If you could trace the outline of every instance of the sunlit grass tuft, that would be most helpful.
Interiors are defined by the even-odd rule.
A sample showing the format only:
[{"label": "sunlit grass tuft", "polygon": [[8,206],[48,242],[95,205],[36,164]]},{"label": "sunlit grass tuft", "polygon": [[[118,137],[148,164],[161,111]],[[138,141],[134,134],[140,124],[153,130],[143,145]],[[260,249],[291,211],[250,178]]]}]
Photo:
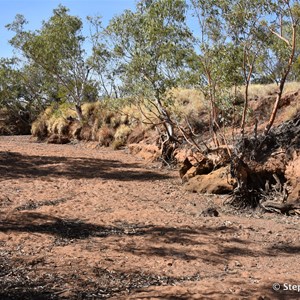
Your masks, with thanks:
[{"label": "sunlit grass tuft", "polygon": [[[250,84],[249,87],[249,98],[251,99],[255,99],[264,97],[275,94],[278,89],[278,84],[277,86],[274,82],[273,84]],[[300,82],[287,82],[284,87],[284,89],[283,93],[287,93],[294,92],[300,89]],[[239,88],[239,92],[243,94],[244,96],[245,89],[244,85],[243,86]]]}]

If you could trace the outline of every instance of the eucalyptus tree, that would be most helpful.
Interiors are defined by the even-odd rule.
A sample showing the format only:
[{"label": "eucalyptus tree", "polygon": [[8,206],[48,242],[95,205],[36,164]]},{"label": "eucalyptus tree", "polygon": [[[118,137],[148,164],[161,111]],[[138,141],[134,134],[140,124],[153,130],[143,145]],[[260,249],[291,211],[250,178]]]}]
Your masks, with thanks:
[{"label": "eucalyptus tree", "polygon": [[228,5],[229,1],[217,0],[206,1],[202,0],[190,0],[191,13],[196,19],[198,28],[198,32],[195,45],[197,47],[198,59],[198,66],[199,78],[198,85],[203,92],[210,104],[210,128],[216,147],[220,144],[218,133],[220,128],[219,124],[220,116],[222,113],[221,106],[233,104],[228,102],[230,92],[233,86],[241,84],[242,80],[241,64],[242,60],[241,49],[233,40],[228,34],[226,30],[226,21],[224,17],[224,6]]},{"label": "eucalyptus tree", "polygon": [[[217,118],[218,107],[217,94],[217,89],[223,88],[224,83],[232,86],[238,82],[237,78],[242,76],[245,87],[245,99],[241,123],[241,131],[243,135],[246,120],[248,105],[248,89],[252,79],[267,78],[278,83],[277,98],[265,132],[267,134],[274,121],[284,85],[296,59],[297,31],[299,16],[299,0],[293,0],[231,0],[190,0],[193,12],[197,19],[200,32],[199,37],[199,56],[202,66],[202,87],[207,88],[211,106],[211,120],[213,131]],[[228,47],[235,49],[235,59],[225,65],[220,64],[228,55],[232,55],[232,51],[222,52],[223,57],[216,57],[216,50]],[[233,77],[229,78],[217,75],[224,66],[223,72],[231,68]]]},{"label": "eucalyptus tree", "polygon": [[5,116],[6,117],[0,121],[6,125],[2,128],[6,133],[13,134],[29,134],[32,120],[34,120],[42,110],[42,105],[41,96],[38,92],[38,86],[42,79],[35,76],[32,71],[27,68],[18,69],[16,66],[16,58],[6,59],[2,58],[0,61],[0,105],[1,117]]},{"label": "eucalyptus tree", "polygon": [[278,79],[279,84],[278,87],[276,99],[268,122],[265,128],[265,133],[267,135],[272,126],[276,117],[277,112],[284,88],[286,82],[294,64],[297,58],[296,56],[297,44],[299,35],[297,35],[300,18],[300,4],[299,0],[282,0],[272,1],[270,0],[266,9],[269,14],[263,24],[270,33],[270,58],[276,61],[276,66],[279,70]]},{"label": "eucalyptus tree", "polygon": [[22,89],[22,85],[20,84],[21,78],[20,71],[14,68],[15,63],[15,59],[6,59],[2,58],[0,61],[0,108],[7,108],[11,110],[18,110],[22,107],[19,101],[15,101],[23,94]]},{"label": "eucalyptus tree", "polygon": [[265,134],[267,134],[273,124],[284,87],[286,81],[291,71],[296,58],[297,36],[297,28],[299,24],[299,0],[255,0],[257,1],[244,0],[234,1],[221,1],[221,6],[223,10],[223,15],[226,22],[228,35],[232,32],[231,38],[244,48],[243,69],[245,87],[245,101],[241,125],[241,130],[243,135],[244,130],[248,105],[248,88],[252,77],[269,76],[269,78],[278,84],[277,97],[267,125],[265,129]]},{"label": "eucalyptus tree", "polygon": [[268,44],[266,41],[267,37],[264,29],[261,24],[266,12],[266,0],[233,0],[231,1],[220,1],[219,5],[222,12],[222,17],[224,20],[224,28],[225,34],[232,42],[234,46],[242,52],[242,59],[239,60],[241,73],[243,77],[243,82],[245,86],[244,100],[244,104],[241,122],[241,132],[243,135],[246,122],[248,107],[248,93],[251,80],[256,74],[255,74],[258,69],[256,67],[259,62],[263,62],[268,51]]},{"label": "eucalyptus tree", "polygon": [[121,80],[120,77],[119,64],[118,60],[114,59],[113,51],[108,46],[106,43],[106,37],[102,23],[102,17],[98,16],[93,16],[95,17],[88,16],[87,19],[89,23],[90,34],[89,35],[90,44],[92,45],[92,52],[87,62],[90,67],[92,72],[92,76],[97,83],[99,91],[101,97],[108,98],[118,98],[121,96],[121,92],[119,88]]},{"label": "eucalyptus tree", "polygon": [[27,129],[41,112],[54,101],[59,101],[58,93],[59,87],[44,73],[42,69],[33,64],[29,65],[25,64],[21,68],[17,59],[14,58],[9,59],[0,59],[0,109],[4,109],[8,114],[17,118],[21,119]]},{"label": "eucalyptus tree", "polygon": [[61,6],[53,10],[53,14],[49,20],[43,22],[41,29],[33,31],[26,31],[24,28],[26,21],[23,16],[17,15],[13,23],[6,25],[8,29],[14,31],[15,35],[10,42],[16,49],[18,49],[26,60],[25,64],[34,65],[40,68],[45,75],[50,77],[54,85],[58,85],[60,89],[68,99],[68,100],[74,104],[79,120],[83,119],[81,105],[84,99],[84,92],[88,84],[91,84],[90,75],[90,68],[86,62],[86,54],[84,48],[84,43],[85,39],[82,33],[82,22],[80,18],[69,15],[67,7]]},{"label": "eucalyptus tree", "polygon": [[140,101],[145,98],[152,105],[165,129],[166,137],[165,141],[172,140],[176,140],[174,132],[174,124],[164,104],[165,97],[166,93],[169,89],[178,85],[180,81],[180,74],[186,67],[186,59],[192,51],[190,40],[191,40],[191,34],[185,23],[186,6],[185,1],[179,0],[140,0],[136,6],[136,11],[127,10],[119,16],[113,18],[106,29],[106,33],[113,57],[117,60],[115,72],[119,75],[122,83],[120,89],[124,95],[128,95]]}]

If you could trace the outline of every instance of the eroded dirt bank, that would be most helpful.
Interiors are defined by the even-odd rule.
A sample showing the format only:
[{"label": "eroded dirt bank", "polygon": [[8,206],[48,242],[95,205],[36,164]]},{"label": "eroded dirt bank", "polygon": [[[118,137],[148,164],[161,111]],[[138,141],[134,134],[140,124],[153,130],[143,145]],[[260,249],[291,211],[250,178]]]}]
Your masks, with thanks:
[{"label": "eroded dirt bank", "polygon": [[[33,142],[29,137],[0,137],[0,299],[209,299],[300,299],[298,291],[284,291],[283,283],[300,285],[299,261],[300,253],[299,217],[288,217],[271,214],[249,213],[237,214],[223,208],[221,204],[224,199],[184,192],[177,172],[159,169],[156,164],[148,164],[122,151],[112,151],[105,149],[94,149],[87,145],[53,145]],[[201,216],[202,211],[211,206],[216,206],[220,217]],[[281,291],[272,291],[272,284],[281,283]]]}]

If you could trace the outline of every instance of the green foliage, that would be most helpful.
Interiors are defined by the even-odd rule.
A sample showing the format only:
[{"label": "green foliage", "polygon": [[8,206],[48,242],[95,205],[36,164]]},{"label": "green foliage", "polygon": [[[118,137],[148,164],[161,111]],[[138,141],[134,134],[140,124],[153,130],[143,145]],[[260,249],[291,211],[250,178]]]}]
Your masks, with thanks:
[{"label": "green foliage", "polygon": [[81,43],[84,39],[80,32],[82,26],[82,22],[79,18],[71,16],[67,14],[68,10],[64,6],[60,6],[53,11],[53,16],[46,22],[44,22],[42,28],[34,32],[26,32],[26,39],[21,48],[29,58],[49,72],[56,75],[63,74],[67,69],[72,70],[72,63],[74,63],[74,59],[82,60],[82,55],[83,51],[81,48]]},{"label": "green foliage", "polygon": [[137,11],[133,12],[128,10],[111,20],[106,32],[113,44],[113,54],[115,58],[119,60],[119,68],[121,71],[123,84],[122,89],[124,94],[128,94],[153,98],[162,96],[170,87],[178,85],[180,69],[184,66],[186,56],[191,47],[189,40],[191,35],[188,29],[184,23],[186,7],[184,1],[155,0],[157,1],[141,1],[137,3]]},{"label": "green foliage", "polygon": [[[15,20],[6,27],[15,33],[10,42],[21,54],[20,59],[0,60],[0,107],[17,112],[21,110],[30,111],[33,120],[48,104],[58,107],[54,114],[61,118],[65,113],[64,108],[76,110],[78,118],[85,124],[93,121],[85,119],[86,112],[81,104],[101,99],[101,108],[108,108],[114,112],[122,110],[126,104],[135,107],[135,115],[154,123],[164,124],[170,138],[179,113],[176,100],[169,96],[169,91],[177,87],[197,88],[201,90],[206,100],[205,108],[211,110],[211,125],[217,121],[219,115],[229,116],[236,97],[231,88],[256,82],[261,83],[279,82],[287,67],[287,62],[291,59],[292,67],[288,79],[297,81],[300,77],[299,42],[299,31],[300,5],[298,0],[138,0],[135,10],[127,10],[112,19],[107,27],[103,29],[101,17],[88,17],[91,35],[89,40],[82,32],[83,24],[82,19],[71,15],[66,7],[59,5],[48,20],[44,21],[40,29],[34,31],[26,30],[27,21],[23,15],[16,15]],[[198,29],[193,35],[186,22],[186,17],[195,19],[198,23]],[[291,58],[291,48],[294,29],[297,33],[297,44],[295,55]],[[84,48],[88,39],[91,43],[92,53],[88,58]],[[106,115],[107,119],[117,128],[119,124],[119,119]]]},{"label": "green foliage", "polygon": [[53,14],[48,21],[43,22],[42,28],[33,32],[24,30],[25,19],[18,14],[13,23],[6,26],[11,30],[15,31],[15,35],[10,42],[15,48],[19,49],[28,60],[28,64],[40,69],[44,76],[45,82],[44,91],[49,87],[49,82],[54,83],[55,92],[55,96],[59,99],[65,100],[74,103],[76,106],[79,119],[83,119],[79,107],[84,100],[86,94],[94,98],[93,84],[89,79],[89,69],[86,64],[85,59],[85,52],[83,46],[84,38],[81,32],[82,26],[82,22],[78,17],[70,16],[66,7],[60,5],[57,9],[54,9]]},{"label": "green foliage", "polygon": [[35,119],[47,103],[45,96],[41,88],[43,84],[43,76],[39,69],[35,68],[31,65],[26,65],[18,70],[17,65],[17,59],[0,59],[0,109],[3,108],[7,109],[10,113],[16,115],[24,113],[28,115],[26,122],[30,122]]}]

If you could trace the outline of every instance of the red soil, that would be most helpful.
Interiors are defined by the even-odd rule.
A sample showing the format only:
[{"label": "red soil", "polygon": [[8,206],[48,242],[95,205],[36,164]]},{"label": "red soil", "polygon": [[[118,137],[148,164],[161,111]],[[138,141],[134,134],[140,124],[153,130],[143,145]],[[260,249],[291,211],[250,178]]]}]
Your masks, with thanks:
[{"label": "red soil", "polygon": [[[103,298],[120,299],[300,299],[300,293],[292,290],[285,291],[283,284],[300,284],[299,262],[300,256],[299,217],[293,217],[255,212],[236,213],[223,206],[225,198],[186,192],[182,187],[178,172],[159,168],[157,164],[149,164],[123,151],[112,151],[108,149],[89,147],[95,144],[55,145],[34,142],[28,137],[0,137],[0,299],[99,299]],[[220,212],[218,217],[202,216],[201,212],[212,205]],[[282,285],[280,291],[272,291],[272,285],[277,282]]]}]

